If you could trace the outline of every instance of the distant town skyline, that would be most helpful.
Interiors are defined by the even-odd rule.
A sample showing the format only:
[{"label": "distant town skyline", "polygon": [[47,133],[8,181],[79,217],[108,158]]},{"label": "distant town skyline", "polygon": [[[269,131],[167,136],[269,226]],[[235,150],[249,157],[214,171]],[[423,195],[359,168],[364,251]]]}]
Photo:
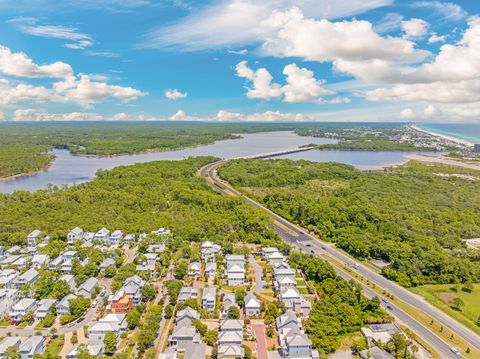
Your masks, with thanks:
[{"label": "distant town skyline", "polygon": [[235,0],[97,0],[74,1],[20,0],[2,0],[0,4],[0,120],[28,121],[109,120],[268,121],[377,121],[432,122],[471,122],[480,119],[480,4],[474,1],[334,0],[273,1]]}]

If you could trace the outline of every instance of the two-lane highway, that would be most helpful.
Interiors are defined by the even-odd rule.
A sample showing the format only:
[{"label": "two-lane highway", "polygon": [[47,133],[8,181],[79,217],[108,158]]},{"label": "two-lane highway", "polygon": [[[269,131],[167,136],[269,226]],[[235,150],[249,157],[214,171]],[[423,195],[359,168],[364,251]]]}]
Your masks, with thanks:
[{"label": "two-lane highway", "polygon": [[[214,190],[224,195],[234,195],[241,196],[253,206],[263,210],[273,217],[276,229],[286,241],[307,252],[319,256],[324,253],[341,263],[353,263],[354,259],[330,244],[322,241],[318,238],[309,234],[306,230],[288,221],[257,202],[239,192],[217,176],[217,168],[227,161],[219,161],[208,165],[200,170],[200,174]],[[413,294],[404,288],[389,280],[367,267],[359,265],[356,272],[376,285],[392,294],[397,298],[422,311],[433,318],[470,344],[472,348],[480,349],[480,337],[475,333],[428,303],[422,298]],[[459,358],[451,350],[450,345],[428,328],[419,322],[409,314],[390,303],[392,309],[390,313],[412,330],[436,350],[445,358]],[[366,295],[372,296],[377,294],[363,284]],[[352,277],[346,272],[336,267],[337,272],[344,277]]]}]

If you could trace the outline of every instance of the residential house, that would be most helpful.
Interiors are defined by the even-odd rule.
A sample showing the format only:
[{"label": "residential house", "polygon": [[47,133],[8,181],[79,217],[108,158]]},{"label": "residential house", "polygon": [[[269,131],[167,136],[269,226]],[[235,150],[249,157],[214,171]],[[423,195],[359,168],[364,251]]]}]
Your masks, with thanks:
[{"label": "residential house", "polygon": [[135,235],[133,234],[129,234],[125,235],[123,239],[125,244],[129,244],[135,241]]},{"label": "residential house", "polygon": [[236,302],[235,294],[233,293],[225,293],[223,296],[223,316],[225,316],[227,315],[230,308],[230,307],[235,306],[238,308],[238,306]]},{"label": "residential house", "polygon": [[285,304],[286,308],[294,310],[296,313],[300,313],[304,316],[308,316],[311,310],[311,303],[307,300],[300,294],[296,288],[289,288],[284,290],[280,290],[279,295],[279,301]]},{"label": "residential house", "polygon": [[5,356],[4,355],[8,348],[14,347],[18,350],[20,346],[21,342],[21,338],[16,336],[8,336],[2,339],[0,343],[0,358],[4,358]]},{"label": "residential house", "polygon": [[289,278],[293,281],[296,281],[296,273],[293,269],[289,267],[289,268],[280,267],[273,270],[275,278],[277,281],[282,278],[288,277]]},{"label": "residential house", "polygon": [[202,243],[201,254],[201,260],[205,262],[215,261],[215,257],[221,252],[221,246],[217,244],[215,244],[209,241],[206,241]]},{"label": "residential house", "polygon": [[174,348],[170,348],[172,347],[168,348],[163,352],[159,354],[158,359],[178,359],[179,357],[178,351]]},{"label": "residential house", "polygon": [[218,346],[217,353],[217,358],[220,359],[243,359],[244,357],[244,350],[242,346],[235,344],[223,344]]},{"label": "residential house", "polygon": [[141,287],[145,285],[147,283],[143,280],[139,276],[135,275],[126,279],[121,289],[124,293],[132,298],[132,304],[135,305],[140,303],[142,298],[141,293]]},{"label": "residential house", "polygon": [[204,359],[206,356],[206,345],[203,343],[191,343],[186,346],[184,355],[184,359]]},{"label": "residential house", "polygon": [[48,255],[44,254],[35,254],[32,258],[32,262],[31,267],[36,269],[41,268],[48,265],[50,258]]},{"label": "residential house", "polygon": [[95,234],[94,239],[97,240],[104,242],[110,241],[109,240],[110,236],[110,232],[108,229],[104,228],[102,228]]},{"label": "residential house", "polygon": [[261,251],[262,255],[266,258],[268,258],[269,255],[276,252],[279,252],[277,248],[275,247],[263,247]]},{"label": "residential house", "polygon": [[167,236],[171,234],[171,231],[168,229],[162,227],[155,231],[152,231],[152,233],[158,236],[162,237]]},{"label": "residential house", "polygon": [[18,323],[21,322],[27,313],[36,309],[37,304],[37,300],[32,298],[23,298],[15,304],[13,306],[10,311],[9,315],[12,320]]},{"label": "residential house", "polygon": [[260,302],[252,293],[248,293],[245,297],[244,302],[245,315],[248,316],[256,316],[260,314],[260,310],[261,306]]},{"label": "residential house", "polygon": [[243,267],[245,262],[245,256],[243,255],[235,255],[231,254],[226,256],[225,259],[227,266],[227,267],[230,266],[235,265],[235,264]]},{"label": "residential house", "polygon": [[216,300],[216,288],[214,287],[206,287],[203,289],[202,300],[202,308],[207,311],[212,312],[215,310]]},{"label": "residential house", "polygon": [[17,270],[11,269],[5,269],[0,271],[0,285],[4,288],[12,289],[15,288],[15,284],[18,276],[19,276],[19,272]]},{"label": "residential house", "polygon": [[0,291],[0,318],[3,318],[6,314],[10,312],[14,304],[18,301],[19,297],[19,291],[15,289],[11,289],[1,288]]},{"label": "residential house", "polygon": [[146,253],[145,256],[146,260],[148,265],[155,266],[156,263],[158,259],[158,254],[154,253]]},{"label": "residential house", "polygon": [[110,244],[113,245],[118,245],[121,240],[122,240],[124,235],[122,231],[120,230],[114,230],[116,231],[112,232],[109,239],[110,239]]},{"label": "residential house", "polygon": [[115,260],[113,258],[109,257],[110,258],[106,258],[100,263],[99,268],[102,270],[110,266],[115,266]]},{"label": "residential house", "polygon": [[31,268],[25,272],[18,277],[15,284],[18,289],[22,288],[25,284],[31,287],[39,277],[39,273],[33,268]]},{"label": "residential house", "polygon": [[76,241],[84,239],[84,231],[80,227],[76,227],[70,231],[67,235],[67,244],[69,245],[73,245],[74,243],[74,241]]},{"label": "residential house", "polygon": [[103,344],[103,340],[107,332],[113,332],[118,338],[121,333],[127,331],[128,327],[127,326],[126,317],[126,313],[109,313],[104,317],[97,321],[90,324],[88,330],[88,334],[89,342],[93,344]]},{"label": "residential house", "polygon": [[92,242],[95,238],[95,234],[97,233],[91,232],[85,232],[83,236],[83,240],[86,242]]},{"label": "residential house", "polygon": [[78,259],[80,258],[78,253],[77,251],[69,250],[71,251],[66,251],[63,255],[64,260],[69,260]]},{"label": "residential house", "polygon": [[107,310],[113,313],[126,313],[131,309],[133,304],[132,299],[128,294],[127,296],[123,290],[119,290],[118,292],[110,296],[109,297],[109,303],[107,307]]},{"label": "residential house", "polygon": [[75,276],[70,274],[64,274],[58,279],[65,281],[69,286],[72,291],[76,290],[76,287]]},{"label": "residential house", "polygon": [[194,326],[188,325],[182,326],[176,325],[171,336],[169,337],[168,341],[170,347],[174,348],[178,351],[184,352],[187,346],[192,343],[200,343],[200,337],[196,330]]},{"label": "residential house", "polygon": [[285,290],[291,288],[296,288],[296,281],[291,279],[290,277],[280,277],[277,281],[277,278],[274,282],[275,288],[278,292],[279,291]]},{"label": "residential house", "polygon": [[33,359],[35,354],[40,354],[44,352],[46,348],[45,345],[45,337],[37,335],[29,337],[20,345],[19,352],[21,359]]},{"label": "residential house", "polygon": [[39,230],[34,230],[27,236],[27,240],[28,246],[35,246],[37,241],[37,239],[39,239],[41,235],[41,231]]},{"label": "residential house", "polygon": [[56,300],[54,299],[50,299],[46,298],[48,299],[43,299],[39,301],[37,308],[35,312],[35,319],[39,320],[43,320],[52,308],[56,302]]},{"label": "residential house", "polygon": [[187,273],[190,278],[197,279],[200,277],[201,269],[201,263],[199,262],[193,262],[188,264]]},{"label": "residential house", "polygon": [[182,287],[179,293],[177,300],[180,303],[184,303],[186,300],[191,299],[198,299],[199,295],[199,290],[198,288],[190,287]]},{"label": "residential house", "polygon": [[19,254],[21,250],[21,247],[17,245],[11,247],[7,250],[6,251],[6,255],[12,255]]},{"label": "residential house", "polygon": [[146,273],[148,277],[150,277],[155,276],[156,272],[156,270],[155,265],[150,265],[146,263],[141,263],[143,264],[138,264],[136,267],[136,272],[139,273]]},{"label": "residential house", "polygon": [[76,295],[81,296],[87,298],[92,298],[96,288],[98,287],[99,283],[99,282],[96,278],[92,277],[88,279],[81,285],[80,285],[76,291]]},{"label": "residential house", "polygon": [[199,320],[200,318],[200,314],[195,310],[188,306],[182,310],[177,312],[176,317],[176,325],[179,326],[189,326],[191,325],[193,320]]},{"label": "residential house", "polygon": [[208,277],[212,278],[215,277],[216,273],[216,262],[207,262],[205,265],[205,273]]},{"label": "residential house", "polygon": [[241,331],[220,331],[218,334],[218,339],[217,343],[219,346],[227,344],[228,345],[237,345],[241,346],[243,339],[243,332]]},{"label": "residential house", "polygon": [[239,286],[244,285],[245,277],[245,270],[243,265],[233,264],[234,265],[227,266],[226,273],[227,281],[227,285],[230,286]]},{"label": "residential house", "polygon": [[[302,333],[296,333],[292,335],[287,335],[285,338],[285,343],[284,350],[283,354],[284,358],[297,359],[312,358],[312,343],[306,334]],[[318,357],[318,353],[316,356]]]},{"label": "residential house", "polygon": [[225,319],[220,322],[219,328],[220,332],[239,332],[243,333],[244,322],[243,320],[235,319]]},{"label": "residential house", "polygon": [[72,349],[66,356],[67,359],[78,359],[79,355],[81,349],[86,349],[91,356],[95,356],[98,357],[102,355],[103,353],[103,343],[101,344],[92,344],[88,343],[87,345],[82,344],[78,344],[74,345]]},{"label": "residential house", "polygon": [[281,263],[284,262],[285,259],[283,255],[279,252],[273,252],[268,255],[267,259],[269,262],[269,263],[273,265],[277,263]]},{"label": "residential house", "polygon": [[58,256],[58,257],[51,261],[48,265],[48,269],[51,270],[58,270],[62,264],[64,260],[63,256]]},{"label": "residential house", "polygon": [[78,297],[77,296],[73,294],[69,294],[60,300],[60,301],[57,305],[57,313],[58,315],[62,315],[70,313],[70,300],[76,299]]},{"label": "residential house", "polygon": [[149,245],[147,251],[149,253],[154,253],[158,254],[162,253],[165,249],[166,247],[165,243],[161,242],[163,243],[158,243]]}]

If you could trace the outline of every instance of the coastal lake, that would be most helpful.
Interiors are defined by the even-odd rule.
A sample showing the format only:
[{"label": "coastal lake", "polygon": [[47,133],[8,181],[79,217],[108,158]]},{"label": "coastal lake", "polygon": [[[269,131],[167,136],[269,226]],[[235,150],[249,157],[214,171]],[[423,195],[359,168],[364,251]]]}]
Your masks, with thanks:
[{"label": "coastal lake", "polygon": [[[206,156],[213,156],[221,158],[232,158],[276,152],[292,149],[311,144],[321,144],[336,143],[336,140],[332,139],[304,136],[299,136],[291,132],[279,131],[250,134],[241,134],[242,138],[225,140],[206,145],[179,150],[107,157],[83,156],[73,155],[67,150],[53,150],[56,158],[51,166],[47,169],[32,175],[18,177],[0,181],[0,193],[11,193],[16,190],[23,190],[32,191],[45,188],[49,185],[70,185],[92,180],[99,169],[110,169],[118,166],[158,160],[181,160],[189,157]],[[406,155],[412,153],[393,152],[339,151],[307,151],[283,156],[277,158],[303,159],[316,162],[340,162],[353,165],[362,170],[377,169],[391,165],[401,164],[407,160]]]}]

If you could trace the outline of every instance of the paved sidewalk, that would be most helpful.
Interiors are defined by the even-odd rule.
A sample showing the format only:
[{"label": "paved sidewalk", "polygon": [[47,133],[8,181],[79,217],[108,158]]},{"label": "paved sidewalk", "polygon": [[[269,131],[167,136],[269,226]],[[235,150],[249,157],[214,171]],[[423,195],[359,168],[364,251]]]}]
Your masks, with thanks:
[{"label": "paved sidewalk", "polygon": [[68,332],[66,333],[65,334],[64,345],[62,349],[59,354],[62,358],[66,358],[66,355],[72,350],[73,346],[71,343],[72,333],[73,332]]}]

